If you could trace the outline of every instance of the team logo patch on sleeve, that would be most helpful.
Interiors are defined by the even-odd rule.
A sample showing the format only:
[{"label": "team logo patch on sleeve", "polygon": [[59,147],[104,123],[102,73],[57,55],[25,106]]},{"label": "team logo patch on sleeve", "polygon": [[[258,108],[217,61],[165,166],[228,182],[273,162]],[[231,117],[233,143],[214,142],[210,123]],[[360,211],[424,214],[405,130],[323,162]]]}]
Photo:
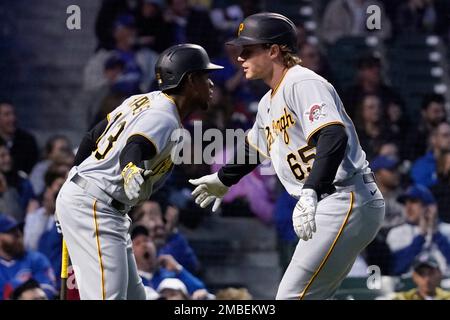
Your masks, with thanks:
[{"label": "team logo patch on sleeve", "polygon": [[316,103],[311,106],[308,111],[305,112],[305,115],[308,116],[309,121],[312,123],[315,121],[317,121],[321,118],[326,116],[326,112],[324,111],[325,107],[325,103]]}]

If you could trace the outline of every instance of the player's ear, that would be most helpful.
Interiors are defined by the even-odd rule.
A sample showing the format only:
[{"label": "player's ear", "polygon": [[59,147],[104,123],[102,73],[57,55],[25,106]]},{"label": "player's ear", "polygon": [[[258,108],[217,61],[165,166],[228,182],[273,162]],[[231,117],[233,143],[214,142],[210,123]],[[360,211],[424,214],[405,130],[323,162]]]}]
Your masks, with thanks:
[{"label": "player's ear", "polygon": [[195,80],[194,73],[189,73],[187,76],[187,82],[188,84],[192,89],[195,85]]},{"label": "player's ear", "polygon": [[280,46],[276,44],[274,44],[270,46],[269,50],[269,54],[272,59],[274,59],[280,54],[281,54]]}]

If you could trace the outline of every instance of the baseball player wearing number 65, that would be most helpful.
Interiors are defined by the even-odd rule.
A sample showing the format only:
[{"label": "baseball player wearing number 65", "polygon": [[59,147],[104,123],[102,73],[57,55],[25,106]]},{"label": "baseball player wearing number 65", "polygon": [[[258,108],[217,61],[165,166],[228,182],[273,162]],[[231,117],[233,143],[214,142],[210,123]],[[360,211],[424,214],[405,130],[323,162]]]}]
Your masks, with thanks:
[{"label": "baseball player wearing number 65", "polygon": [[[243,47],[238,59],[248,80],[261,79],[271,88],[259,103],[255,124],[249,132],[245,143],[246,163],[242,164],[230,163],[221,168],[219,172],[189,181],[196,186],[193,194],[202,208],[214,202],[213,211],[217,210],[228,188],[254,169],[265,158],[270,158],[278,177],[288,192],[298,199],[293,214],[293,228],[300,239],[294,254],[278,288],[277,299],[326,299],[331,298],[351,268],[357,256],[376,235],[384,217],[384,200],[379,190],[357,137],[353,123],[346,113],[343,105],[334,87],[326,80],[312,71],[299,65],[301,61],[296,55],[296,27],[287,17],[273,13],[260,13],[248,17],[239,25],[238,36],[228,44]],[[252,165],[249,159],[257,159]]]},{"label": "baseball player wearing number 65", "polygon": [[131,220],[127,214],[130,208],[139,202],[147,199],[165,180],[172,168],[171,151],[176,147],[177,141],[172,141],[171,136],[173,132],[181,127],[181,121],[196,109],[206,109],[211,98],[213,84],[208,76],[208,72],[222,67],[211,63],[206,51],[201,46],[190,44],[184,44],[171,47],[161,54],[155,66],[158,83],[161,90],[131,97],[127,99],[89,132],[82,141],[75,159],[75,164],[59,193],[56,204],[56,216],[62,231],[74,269],[81,299],[146,299],[145,290],[138,274],[130,237],[128,232]]}]

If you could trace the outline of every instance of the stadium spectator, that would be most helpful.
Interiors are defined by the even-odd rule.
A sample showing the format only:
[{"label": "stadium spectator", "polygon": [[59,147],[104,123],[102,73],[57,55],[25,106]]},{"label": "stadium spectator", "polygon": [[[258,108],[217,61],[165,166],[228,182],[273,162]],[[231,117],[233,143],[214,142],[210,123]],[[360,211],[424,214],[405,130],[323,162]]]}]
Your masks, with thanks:
[{"label": "stadium spectator", "polygon": [[[39,206],[39,204],[34,193],[31,183],[23,172],[15,170],[13,160],[7,147],[5,142],[0,137],[0,173],[2,181],[2,189],[7,193],[0,196],[3,201],[4,213],[12,216],[19,221],[23,221],[25,217],[25,213],[34,210]],[[19,208],[15,205],[19,203]]]},{"label": "stadium spectator", "polygon": [[[54,217],[56,197],[61,187],[65,180],[64,176],[53,175],[48,179],[46,188],[43,195],[42,206],[35,211],[27,214],[24,229],[24,242],[26,250],[36,250],[45,255],[51,263],[53,270],[61,270],[62,236],[58,231],[56,226]],[[57,289],[59,289],[60,282],[56,282]]]},{"label": "stadium spectator", "polygon": [[244,13],[241,8],[239,4],[235,3],[231,3],[224,7],[220,7],[212,8],[210,14],[211,20],[214,26],[223,36],[222,42],[227,38],[234,36],[240,24],[244,18]]},{"label": "stadium spectator", "polygon": [[400,161],[400,157],[399,148],[397,144],[393,142],[389,141],[384,141],[380,146],[378,151],[378,155],[387,157],[397,161]]},{"label": "stadium spectator", "polygon": [[366,259],[369,265],[378,265],[383,274],[387,275],[391,274],[392,267],[391,262],[391,253],[386,241],[386,237],[390,229],[405,223],[404,206],[398,201],[398,197],[402,194],[402,190],[400,186],[400,173],[398,169],[400,163],[397,159],[385,156],[379,155],[371,161],[370,166],[372,170],[375,174],[378,186],[385,200],[385,216],[382,227],[376,237],[368,246],[365,251],[366,255]]},{"label": "stadium spectator", "polygon": [[434,0],[406,0],[399,6],[396,17],[396,34],[406,35],[409,36],[412,34],[438,34],[448,36],[448,5],[445,4],[446,1]]},{"label": "stadium spectator", "polygon": [[[334,0],[329,2],[325,10],[324,15],[322,20],[321,35],[324,41],[329,44],[332,44],[341,38],[349,36],[364,36],[371,35],[376,36],[383,40],[389,38],[391,34],[391,23],[384,11],[384,7],[379,1],[359,0]],[[366,23],[369,16],[367,12],[367,8],[372,5],[375,5],[381,8],[381,18],[382,16],[381,27],[379,30],[369,30]]]},{"label": "stadium spectator", "polygon": [[375,174],[379,189],[383,195],[385,202],[385,217],[382,228],[387,232],[388,230],[405,222],[405,219],[403,211],[404,209],[402,204],[397,201],[402,192],[400,185],[400,174],[398,170],[399,163],[398,160],[383,156],[376,156],[369,165]]},{"label": "stadium spectator", "polygon": [[408,137],[406,146],[407,150],[406,158],[410,160],[414,160],[426,153],[429,147],[429,139],[432,131],[442,122],[446,121],[445,98],[441,95],[432,94],[424,96],[421,106],[421,118],[417,126],[412,126],[406,136]]},{"label": "stadium spectator", "polygon": [[133,249],[135,256],[138,271],[142,279],[145,286],[157,289],[159,285],[164,279],[171,278],[177,278],[186,286],[189,293],[191,294],[198,289],[204,289],[205,287],[202,281],[193,275],[187,270],[170,255],[161,255],[157,256],[156,251],[156,246],[149,236],[149,232],[143,225],[138,225],[133,227],[131,234],[133,245]]},{"label": "stadium spectator", "polygon": [[312,70],[323,77],[330,82],[334,83],[330,67],[326,58],[320,51],[318,46],[314,44],[306,42],[301,46],[299,48],[299,56],[302,62],[301,63],[302,66]]},{"label": "stadium spectator", "polygon": [[[84,90],[93,94],[98,94],[105,87],[112,86],[114,92],[120,92],[125,95],[129,96],[141,92],[147,92],[155,77],[154,70],[154,66],[156,62],[157,56],[156,52],[146,49],[135,50],[136,38],[136,27],[134,18],[130,15],[120,15],[115,22],[114,27],[114,33],[115,45],[112,50],[101,49],[89,60],[84,70]],[[118,66],[120,61],[124,62],[122,72],[117,75],[117,71],[112,74],[116,77],[111,77],[111,70]],[[114,64],[110,57],[117,60]]]},{"label": "stadium spectator", "polygon": [[390,140],[391,136],[390,131],[386,128],[383,116],[381,101],[377,95],[366,95],[362,100],[356,111],[355,118],[355,124],[361,146],[366,153],[367,159],[370,161],[376,154],[381,144],[385,141]]},{"label": "stadium spectator", "polygon": [[391,135],[390,141],[395,143],[399,146],[401,146],[401,153],[403,159],[407,151],[403,149],[405,149],[406,143],[408,139],[405,134],[408,130],[410,128],[410,124],[404,108],[403,102],[399,98],[391,97],[387,102],[385,109],[387,120],[387,127]]},{"label": "stadium spectator", "polygon": [[168,23],[164,20],[163,12],[164,0],[143,0],[140,6],[140,9],[137,14],[136,19],[136,23],[138,35],[138,44],[142,47],[147,47],[157,52],[161,52],[165,49],[169,47],[174,43],[172,25]]},{"label": "stadium spectator", "polygon": [[415,258],[421,254],[428,253],[433,255],[438,261],[444,273],[449,262],[450,264],[450,224],[440,222],[438,216],[438,210],[435,199],[431,193],[426,187],[419,185],[412,185],[406,192],[399,197],[399,201],[405,204],[406,222],[390,230],[387,236],[387,243],[392,253],[393,261],[393,274],[400,275],[409,272],[413,263]]},{"label": "stadium spectator", "polygon": [[304,44],[308,43],[308,33],[302,21],[292,21],[295,23],[297,31],[297,48],[301,48]]},{"label": "stadium spectator", "polygon": [[411,178],[415,183],[424,185],[430,188],[438,182],[437,165],[437,161],[441,156],[443,154],[450,151],[450,124],[446,122],[442,122],[435,127],[431,133],[430,140],[431,150],[429,151],[423,156],[417,159],[413,164],[411,170]]},{"label": "stadium spectator", "polygon": [[11,281],[26,280],[32,278],[39,282],[40,285],[45,292],[48,298],[51,299],[56,295],[55,284],[55,274],[47,258],[42,254],[38,252],[25,250],[23,242],[22,225],[15,220],[0,213],[0,299],[8,298],[3,295],[10,293]]},{"label": "stadium spectator", "polygon": [[38,146],[33,135],[22,129],[17,127],[17,120],[14,107],[11,103],[0,101],[0,137],[5,141],[7,146],[10,150],[16,170],[23,171],[28,174],[29,174],[32,168],[38,160],[39,155]]},{"label": "stadium spectator", "polygon": [[[1,212],[16,219],[23,220],[24,216],[24,211],[20,204],[20,197],[17,190],[15,188],[8,185],[6,177],[0,172],[0,212]],[[0,158],[1,156],[1,148],[0,150]]]},{"label": "stadium spectator", "polygon": [[18,280],[11,282],[9,289],[13,290],[10,294],[6,294],[10,300],[48,300],[48,299],[44,291],[41,287],[39,283],[35,280],[31,278],[25,281]]},{"label": "stadium spectator", "polygon": [[42,206],[34,211],[27,214],[24,227],[24,243],[27,250],[38,250],[39,241],[44,233],[55,225],[54,215],[55,209],[55,198],[65,180],[64,176],[52,175],[51,177],[52,181],[48,181],[49,185],[45,189],[42,201]]},{"label": "stadium spectator", "polygon": [[165,20],[172,25],[172,29],[174,30],[174,41],[176,44],[187,43],[193,43],[201,45],[208,52],[210,56],[214,56],[219,52],[220,48],[217,39],[218,32],[211,21],[209,13],[203,7],[190,5],[188,0],[167,0],[168,9],[165,12]]},{"label": "stadium spectator", "polygon": [[442,273],[438,263],[431,255],[422,255],[416,259],[413,265],[413,269],[412,278],[417,287],[405,292],[398,292],[393,296],[393,300],[450,300],[450,292],[442,289],[440,285],[442,278]]},{"label": "stadium spectator", "polygon": [[216,292],[216,300],[252,300],[253,298],[251,294],[249,292],[247,288],[234,288],[232,287],[228,288],[222,289]]},{"label": "stadium spectator", "polygon": [[134,15],[138,9],[138,0],[103,0],[95,22],[95,33],[97,37],[98,43],[97,49],[103,49],[110,50],[114,48],[115,41],[113,36],[114,30],[114,25],[117,19],[121,15],[127,14]]},{"label": "stadium spectator", "polygon": [[160,296],[160,300],[190,300],[190,296],[185,285],[181,280],[174,278],[167,278],[162,280],[157,289],[157,291]]},{"label": "stadium spectator", "polygon": [[33,168],[30,174],[30,181],[32,185],[34,193],[39,197],[44,192],[45,186],[45,175],[52,163],[59,161],[59,159],[73,155],[71,143],[67,137],[63,135],[54,135],[49,138],[46,143],[44,151],[44,156],[43,160],[39,161]]},{"label": "stadium spectator", "polygon": [[376,95],[381,101],[381,105],[384,113],[385,109],[384,107],[391,101],[397,101],[401,100],[398,94],[389,86],[384,82],[381,71],[382,69],[381,59],[375,54],[365,54],[357,59],[357,69],[355,83],[344,91],[343,100],[346,111],[353,120],[357,109],[358,105],[365,96],[370,95]]},{"label": "stadium spectator", "polygon": [[149,231],[150,236],[154,243],[157,249],[158,256],[163,255],[171,255],[186,269],[193,273],[198,273],[200,270],[200,263],[195,253],[184,236],[179,231],[177,227],[178,215],[178,211],[174,207],[167,206],[164,218],[162,213],[161,206],[157,202],[148,200],[144,202],[136,208],[132,214],[134,224],[145,226]]},{"label": "stadium spectator", "polygon": [[431,188],[431,190],[437,201],[438,207],[440,208],[439,217],[443,222],[450,223],[450,166],[450,152],[444,152],[437,161],[437,168],[438,180],[436,184]]}]

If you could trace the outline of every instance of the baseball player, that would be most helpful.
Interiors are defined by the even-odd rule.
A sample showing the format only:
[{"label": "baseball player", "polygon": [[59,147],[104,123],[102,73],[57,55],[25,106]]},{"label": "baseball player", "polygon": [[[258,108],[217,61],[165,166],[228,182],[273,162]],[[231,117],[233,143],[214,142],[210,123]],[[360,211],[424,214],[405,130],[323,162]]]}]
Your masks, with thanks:
[{"label": "baseball player", "polygon": [[[263,157],[270,159],[278,177],[288,192],[298,200],[293,212],[293,228],[300,239],[290,263],[278,288],[277,299],[330,299],[351,268],[357,256],[376,234],[384,217],[384,200],[378,188],[363,151],[360,146],[354,126],[333,86],[316,73],[299,65],[300,60],[296,55],[296,27],[287,17],[273,13],[259,13],[248,17],[239,25],[238,36],[228,44],[243,47],[238,59],[248,80],[261,79],[271,88],[260,101],[255,124],[248,133],[245,145],[247,160],[254,156],[260,163]],[[243,164],[226,164],[219,172],[189,181],[196,186],[192,194],[196,197],[196,202],[203,208],[213,202],[213,211],[217,210],[222,198],[229,188],[257,166],[248,161]]]},{"label": "baseball player", "polygon": [[211,63],[205,50],[200,46],[192,44],[183,44],[170,47],[160,55],[155,66],[158,83],[161,90],[133,96],[127,99],[84,137],[75,158],[75,165],[71,170],[58,196],[56,204],[56,212],[74,269],[81,299],[146,299],[144,287],[138,274],[129,233],[129,229],[131,220],[127,214],[130,208],[139,202],[148,199],[153,191],[162,184],[172,169],[171,152],[178,142],[171,140],[171,134],[181,127],[181,121],[198,108],[206,109],[211,96],[213,84],[208,76],[208,72],[222,67]]}]

